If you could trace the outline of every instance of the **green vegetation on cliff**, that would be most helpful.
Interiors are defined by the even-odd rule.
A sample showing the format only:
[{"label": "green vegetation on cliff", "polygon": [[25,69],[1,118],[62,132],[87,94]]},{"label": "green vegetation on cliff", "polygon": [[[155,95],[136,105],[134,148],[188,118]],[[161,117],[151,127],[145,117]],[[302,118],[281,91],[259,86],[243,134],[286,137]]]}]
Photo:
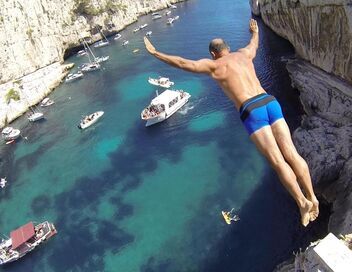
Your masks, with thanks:
[{"label": "green vegetation on cliff", "polygon": [[20,100],[20,96],[18,92],[19,91],[14,90],[16,89],[10,88],[12,89],[9,89],[5,97],[7,105],[8,104],[9,104],[11,99],[16,100],[14,101],[18,101]]},{"label": "green vegetation on cliff", "polygon": [[104,12],[106,12],[110,14],[120,11],[122,11],[126,12],[128,8],[126,4],[122,4],[121,2],[117,3],[115,2],[117,1],[109,0],[105,3],[106,4],[99,7],[94,6],[91,2],[91,0],[75,0],[75,5],[73,9],[73,13],[76,15],[89,17],[90,16],[96,16]]}]

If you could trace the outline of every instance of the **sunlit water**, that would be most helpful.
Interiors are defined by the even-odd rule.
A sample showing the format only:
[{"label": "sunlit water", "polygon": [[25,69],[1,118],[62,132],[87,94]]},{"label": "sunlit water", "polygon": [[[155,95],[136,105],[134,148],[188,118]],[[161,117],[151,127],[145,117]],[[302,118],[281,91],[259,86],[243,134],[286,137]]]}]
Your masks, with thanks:
[{"label": "sunlit water", "polygon": [[[14,123],[28,139],[9,146],[1,145],[1,175],[9,178],[8,186],[1,191],[0,220],[0,231],[5,234],[30,220],[39,221],[48,220],[54,222],[58,230],[57,236],[21,260],[6,267],[7,271],[257,271],[271,271],[277,263],[291,256],[292,251],[304,246],[323,231],[318,222],[307,229],[300,228],[298,213],[294,204],[264,160],[250,141],[233,106],[213,81],[204,76],[191,74],[171,68],[148,55],[143,48],[142,37],[146,31],[153,30],[151,39],[159,50],[194,59],[208,57],[208,42],[214,37],[223,37],[234,49],[245,46],[249,42],[248,21],[251,16],[247,0],[236,1],[192,0],[176,6],[172,13],[181,17],[173,26],[167,26],[165,17],[152,22],[150,14],[141,18],[137,24],[149,23],[149,27],[133,35],[134,24],[120,33],[131,42],[127,48],[121,47],[121,41],[111,40],[111,46],[93,50],[98,55],[110,55],[110,60],[103,65],[103,70],[86,74],[83,80],[59,86],[50,96],[57,103],[49,108],[44,109],[46,121],[30,124],[23,117]],[[301,114],[297,92],[290,87],[290,81],[281,59],[294,53],[290,45],[270,31],[259,19],[260,45],[255,63],[258,75],[264,88],[281,102],[291,129],[298,126]],[[139,113],[155,95],[155,87],[147,83],[148,76],[166,75],[176,82],[176,87],[188,91],[192,96],[188,104],[165,122],[146,129]],[[81,116],[98,110],[106,111],[104,117],[93,127],[83,131],[76,129]],[[241,218],[236,224],[226,225],[221,216],[221,210],[236,208]],[[87,60],[73,56],[66,61],[79,64]],[[134,48],[142,49],[138,54],[131,53]]]}]

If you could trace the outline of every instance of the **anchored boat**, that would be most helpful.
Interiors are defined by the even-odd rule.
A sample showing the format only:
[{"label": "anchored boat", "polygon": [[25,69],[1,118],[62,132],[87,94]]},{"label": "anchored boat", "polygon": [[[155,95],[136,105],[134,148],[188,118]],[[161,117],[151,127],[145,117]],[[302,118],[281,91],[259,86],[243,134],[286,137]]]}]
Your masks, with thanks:
[{"label": "anchored boat", "polygon": [[87,51],[84,49],[82,50],[81,50],[77,52],[77,56],[80,56],[78,57],[82,56],[87,55]]},{"label": "anchored boat", "polygon": [[44,114],[41,112],[37,112],[33,111],[32,114],[29,115],[28,119],[30,122],[34,122],[40,120],[44,118]]},{"label": "anchored boat", "polygon": [[99,63],[104,62],[108,60],[109,60],[109,56],[100,56],[102,57],[97,57],[95,58],[95,62]]},{"label": "anchored boat", "polygon": [[181,90],[166,90],[151,101],[150,105],[143,110],[141,114],[141,119],[147,121],[146,126],[150,126],[157,123],[164,121],[168,118],[178,110],[185,104],[186,104],[191,96],[190,94]]},{"label": "anchored boat", "polygon": [[49,98],[47,97],[48,98],[44,98],[41,103],[40,106],[43,107],[47,107],[54,104],[55,102]]},{"label": "anchored boat", "polygon": [[93,63],[89,63],[80,70],[83,72],[89,72],[97,70],[101,68],[100,64],[96,62],[91,62]]},{"label": "anchored boat", "polygon": [[168,25],[172,25],[174,21],[174,18],[168,18],[167,23]]},{"label": "anchored boat", "polygon": [[172,82],[168,79],[170,78],[162,77],[157,78],[159,79],[150,78],[149,76],[148,82],[153,85],[159,86],[165,88],[169,88],[174,85],[174,82]]},{"label": "anchored boat", "polygon": [[[65,81],[67,83],[74,81],[83,77],[84,75],[83,73],[79,71],[80,72],[74,73],[69,73],[66,78]],[[83,65],[82,63],[82,68],[86,66],[87,65],[89,64],[85,64]]]},{"label": "anchored boat", "polygon": [[121,38],[123,36],[119,33],[114,36],[114,40],[117,40]]},{"label": "anchored boat", "polygon": [[34,225],[34,223],[30,222],[11,232],[10,238],[6,240],[2,240],[0,244],[0,265],[1,265],[15,261],[22,257],[46,240],[47,240],[57,233],[55,226],[47,221]]},{"label": "anchored boat", "polygon": [[15,129],[12,127],[5,127],[2,131],[2,136],[6,142],[7,141],[16,140],[20,135],[20,131],[19,129]]},{"label": "anchored boat", "polygon": [[79,129],[83,129],[87,128],[95,123],[103,116],[104,112],[102,111],[98,111],[96,112],[86,116],[81,120],[79,125],[78,126]]},{"label": "anchored boat", "polygon": [[152,13],[152,20],[156,20],[161,18],[163,17],[159,14],[157,13],[153,15]]}]

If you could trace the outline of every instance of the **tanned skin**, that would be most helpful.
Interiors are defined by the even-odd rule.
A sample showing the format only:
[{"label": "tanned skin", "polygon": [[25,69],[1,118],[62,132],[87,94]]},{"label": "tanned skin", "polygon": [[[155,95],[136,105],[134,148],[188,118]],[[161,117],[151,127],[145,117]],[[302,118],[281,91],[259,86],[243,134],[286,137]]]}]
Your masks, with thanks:
[{"label": "tanned skin", "polygon": [[[229,48],[225,48],[219,52],[210,52],[212,59],[189,60],[178,56],[174,56],[162,53],[156,50],[147,38],[144,38],[146,48],[149,53],[160,60],[170,65],[190,72],[207,74],[217,82],[238,110],[245,101],[252,97],[265,92],[260,83],[257,77],[253,63],[258,48],[259,40],[259,29],[255,20],[251,18],[249,26],[252,36],[248,46],[231,53]],[[306,226],[317,218],[319,214],[319,203],[314,193],[307,163],[298,153],[291,139],[291,134],[286,122],[283,118],[278,120],[271,125],[265,126],[251,134],[250,138],[255,144],[258,149],[267,159],[273,168],[277,173],[281,182],[296,202],[300,211],[301,217],[301,223]],[[224,42],[220,39],[214,39],[213,42]],[[305,193],[302,192],[301,186]]]}]

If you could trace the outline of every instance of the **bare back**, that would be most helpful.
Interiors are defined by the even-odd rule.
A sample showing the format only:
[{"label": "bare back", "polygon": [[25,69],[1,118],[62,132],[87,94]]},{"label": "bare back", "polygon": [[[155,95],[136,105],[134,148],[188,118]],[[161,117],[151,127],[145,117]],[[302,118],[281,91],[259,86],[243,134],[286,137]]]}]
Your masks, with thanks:
[{"label": "bare back", "polygon": [[227,96],[234,102],[237,109],[238,109],[244,101],[258,94],[265,92],[260,83],[256,75],[255,69],[251,58],[248,58],[246,54],[240,50],[226,55],[213,61],[215,64],[212,73],[210,74],[213,79],[217,81],[224,91]]}]

